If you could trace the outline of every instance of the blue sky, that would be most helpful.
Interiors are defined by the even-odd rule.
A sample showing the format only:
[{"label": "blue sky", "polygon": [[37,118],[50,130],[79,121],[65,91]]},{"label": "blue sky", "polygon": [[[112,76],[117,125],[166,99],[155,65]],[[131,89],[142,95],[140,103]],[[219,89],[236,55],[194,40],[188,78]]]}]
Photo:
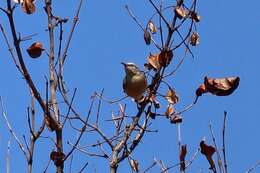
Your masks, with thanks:
[{"label": "blue sky", "polygon": [[[224,109],[228,112],[226,133],[228,166],[230,172],[243,172],[260,159],[260,141],[258,136],[260,117],[259,102],[260,92],[258,88],[259,84],[259,48],[258,44],[259,36],[259,31],[256,25],[260,16],[259,9],[260,1],[252,0],[247,3],[241,0],[237,1],[212,0],[212,1],[198,1],[197,9],[202,18],[197,27],[200,37],[200,43],[198,47],[192,48],[195,58],[187,57],[183,65],[175,76],[169,81],[176,90],[180,98],[180,102],[175,107],[180,110],[194,99],[196,89],[203,81],[204,76],[216,77],[233,76],[240,76],[240,87],[229,97],[218,97],[207,94],[200,98],[197,104],[189,111],[183,114],[184,121],[181,126],[183,143],[188,145],[188,152],[187,159],[191,158],[196,150],[201,139],[205,136],[208,143],[212,143],[208,127],[211,120],[219,147],[221,146],[221,134]],[[148,54],[156,51],[153,47],[146,46],[143,40],[143,34],[140,29],[129,16],[124,7],[126,3],[144,25],[154,11],[148,1],[133,0],[107,1],[96,0],[94,1],[85,1],[82,8],[79,22],[68,55],[68,59],[65,69],[65,78],[72,94],[73,88],[78,87],[75,103],[76,108],[82,113],[86,113],[89,103],[89,99],[94,91],[99,91],[104,88],[106,97],[114,99],[124,96],[122,89],[122,80],[125,75],[120,61],[133,62],[142,68]],[[0,85],[0,94],[3,98],[9,118],[18,136],[22,139],[22,135],[28,133],[26,114],[26,108],[30,103],[29,92],[25,82],[13,64],[1,34],[0,61],[0,69],[2,85]],[[149,166],[155,157],[164,161],[166,165],[172,165],[178,162],[177,141],[177,131],[176,126],[171,124],[164,118],[157,118],[153,122],[152,129],[158,129],[158,133],[147,134],[142,142],[132,156],[140,161],[141,170]],[[15,18],[18,30],[24,37],[33,33],[39,34],[30,41],[23,42],[22,46],[25,50],[35,39],[40,41],[48,48],[48,34],[45,30],[47,21],[42,2],[37,2],[37,13],[30,16],[24,15],[19,7],[16,11]],[[25,61],[39,90],[44,94],[44,75],[48,75],[47,56],[43,55],[40,59],[34,60],[30,59],[24,50]],[[76,0],[54,1],[54,10],[58,16],[64,16],[70,19],[64,30],[67,35],[77,6]],[[44,140],[40,140],[36,147],[35,172],[42,172],[48,160],[48,152],[52,150],[53,146]],[[87,171],[108,172],[108,164],[104,160],[91,158],[79,153],[78,157],[74,159],[75,173],[80,166],[81,160],[90,162]],[[11,145],[11,158],[12,172],[26,172],[24,157],[13,139]],[[5,172],[5,157],[7,146],[7,142],[10,137],[3,119],[0,118],[0,166],[1,172]],[[198,172],[201,168],[204,172],[208,172],[208,166],[204,157],[199,155],[187,172]],[[117,107],[104,104],[101,115],[103,119],[109,119],[112,111],[116,111]],[[5,28],[10,38],[7,18],[0,12],[0,22]],[[128,111],[133,114],[136,110],[133,102],[128,99],[121,102],[128,104]],[[129,167],[126,162],[119,168],[120,172],[129,172]],[[105,123],[104,128],[107,133],[111,133],[110,124]],[[178,52],[173,61],[173,68],[179,60]],[[67,130],[64,135],[71,136],[76,134]],[[87,135],[82,144],[89,143]],[[158,166],[150,172],[158,172]],[[1,1],[0,6],[4,8],[5,2]],[[172,1],[164,1],[168,3]]]}]

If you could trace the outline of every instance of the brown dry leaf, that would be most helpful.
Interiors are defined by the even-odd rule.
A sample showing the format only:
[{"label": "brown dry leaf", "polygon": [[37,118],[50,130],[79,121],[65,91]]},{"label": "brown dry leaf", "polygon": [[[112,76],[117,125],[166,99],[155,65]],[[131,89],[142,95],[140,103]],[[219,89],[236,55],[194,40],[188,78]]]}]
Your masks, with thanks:
[{"label": "brown dry leaf", "polygon": [[150,45],[151,43],[151,37],[150,33],[146,30],[144,30],[144,38],[146,45]]},{"label": "brown dry leaf", "polygon": [[185,163],[185,159],[187,152],[187,145],[183,145],[182,144],[179,158],[180,160],[180,170],[181,172],[185,170],[186,166]]},{"label": "brown dry leaf", "polygon": [[210,165],[210,169],[211,169],[215,168],[215,164],[213,159],[212,157],[216,150],[215,151],[215,147],[205,144],[205,142],[203,139],[200,143],[201,152],[207,159]]},{"label": "brown dry leaf", "polygon": [[179,115],[175,115],[170,117],[170,122],[174,124],[181,123],[182,123],[182,117]]},{"label": "brown dry leaf", "polygon": [[159,54],[153,55],[154,54],[150,54],[147,60],[148,62],[148,66],[150,64],[153,68],[157,70],[161,68],[161,66],[159,62]]},{"label": "brown dry leaf", "polygon": [[174,109],[172,104],[169,104],[167,107],[165,114],[168,119],[174,112]]},{"label": "brown dry leaf", "polygon": [[34,0],[24,0],[23,4],[22,2],[22,7],[23,11],[27,14],[33,14],[35,11],[35,7]]},{"label": "brown dry leaf", "polygon": [[65,158],[65,154],[61,152],[52,151],[50,155],[50,159],[53,161],[56,166],[61,166],[63,163],[63,159]]},{"label": "brown dry leaf", "polygon": [[162,50],[159,55],[158,60],[159,58],[159,62],[161,66],[165,67],[169,65],[173,57],[173,53],[172,50]]},{"label": "brown dry leaf", "polygon": [[195,20],[194,21],[198,23],[199,21],[200,23],[201,18],[196,12],[192,11],[191,12],[191,16],[190,14],[191,19]]},{"label": "brown dry leaf", "polygon": [[183,7],[179,6],[178,5],[175,9],[175,13],[179,19],[185,18],[187,16],[187,12],[186,11]]},{"label": "brown dry leaf", "polygon": [[207,92],[205,84],[201,84],[197,90],[196,91],[196,95],[197,97],[202,95],[203,94]]},{"label": "brown dry leaf", "polygon": [[37,58],[41,56],[43,49],[44,51],[42,44],[40,42],[36,42],[32,44],[27,50],[27,52],[31,58]]},{"label": "brown dry leaf", "polygon": [[157,32],[157,29],[153,22],[152,22],[150,19],[147,25],[147,26],[153,35],[154,34]]},{"label": "brown dry leaf", "polygon": [[240,79],[239,77],[235,77],[217,78],[211,78],[205,77],[204,79],[204,83],[207,91],[214,95],[221,96],[226,96],[232,94],[237,88],[239,84]]},{"label": "brown dry leaf", "polygon": [[131,167],[134,172],[139,172],[139,164],[137,160],[131,159],[130,162]]},{"label": "brown dry leaf", "polygon": [[175,91],[171,88],[170,87],[165,97],[170,104],[176,104],[179,100],[178,96],[177,96]]},{"label": "brown dry leaf", "polygon": [[190,44],[193,46],[197,46],[199,43],[199,34],[197,32],[193,32],[190,37]]}]

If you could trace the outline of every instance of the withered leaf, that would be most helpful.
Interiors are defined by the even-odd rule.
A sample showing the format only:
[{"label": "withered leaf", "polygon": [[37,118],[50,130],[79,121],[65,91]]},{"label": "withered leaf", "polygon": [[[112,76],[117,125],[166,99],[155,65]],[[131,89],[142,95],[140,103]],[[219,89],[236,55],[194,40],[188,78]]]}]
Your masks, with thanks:
[{"label": "withered leaf", "polygon": [[147,26],[153,35],[154,34],[157,32],[157,29],[153,22],[152,22],[150,19],[147,25]]},{"label": "withered leaf", "polygon": [[205,93],[207,92],[205,84],[201,84],[197,90],[196,91],[196,96],[200,96]]},{"label": "withered leaf", "polygon": [[139,164],[137,160],[131,159],[130,162],[131,167],[134,172],[139,172]]},{"label": "withered leaf", "polygon": [[175,13],[179,19],[185,18],[187,15],[187,13],[185,9],[181,6],[177,6],[175,9]]},{"label": "withered leaf", "polygon": [[191,20],[192,19],[196,22],[198,22],[196,23],[200,22],[201,18],[195,11],[191,11],[190,18],[191,16]]},{"label": "withered leaf", "polygon": [[184,171],[186,167],[185,163],[185,159],[187,152],[187,145],[183,145],[182,144],[179,158],[180,160],[180,171]]},{"label": "withered leaf", "polygon": [[31,58],[37,58],[41,56],[43,49],[44,51],[42,44],[39,42],[34,42],[27,50],[27,52]]},{"label": "withered leaf", "polygon": [[65,154],[61,152],[52,151],[50,155],[50,159],[53,161],[56,166],[61,166],[63,163],[63,159],[65,158]]},{"label": "withered leaf", "polygon": [[172,115],[174,111],[173,105],[171,104],[170,103],[167,107],[167,108],[165,112],[165,116],[168,118],[170,118],[171,114]]},{"label": "withered leaf", "polygon": [[239,77],[235,77],[217,78],[208,78],[207,75],[204,79],[204,83],[207,91],[214,95],[221,96],[226,96],[232,94],[237,88],[239,84],[240,79]]},{"label": "withered leaf", "polygon": [[144,38],[146,45],[150,45],[151,43],[151,37],[150,33],[146,30],[144,30]]},{"label": "withered leaf", "polygon": [[176,104],[179,100],[178,96],[177,96],[175,91],[171,88],[170,87],[165,97],[170,104]]},{"label": "withered leaf", "polygon": [[172,115],[174,116],[170,116],[170,122],[174,124],[181,123],[182,123],[182,117],[179,115]]},{"label": "withered leaf", "polygon": [[148,65],[149,64],[156,70],[160,69],[161,67],[161,66],[159,62],[159,54],[153,55],[154,54],[150,54],[147,60],[148,61]]},{"label": "withered leaf", "polygon": [[213,159],[212,157],[215,152],[216,151],[214,147],[209,145],[205,144],[205,142],[203,139],[200,143],[201,152],[207,159],[210,165],[210,169],[214,169],[215,168],[215,164]]},{"label": "withered leaf", "polygon": [[174,112],[174,109],[172,104],[169,104],[167,107],[165,114],[168,119]]},{"label": "withered leaf", "polygon": [[24,0],[22,4],[22,8],[25,13],[28,14],[33,14],[35,11],[35,7],[34,0]]},{"label": "withered leaf", "polygon": [[193,32],[190,37],[190,44],[193,46],[197,46],[199,43],[199,34],[197,32]]},{"label": "withered leaf", "polygon": [[172,59],[173,55],[173,54],[172,50],[162,50],[159,55],[158,60],[159,58],[159,62],[162,67],[165,67],[169,65]]}]

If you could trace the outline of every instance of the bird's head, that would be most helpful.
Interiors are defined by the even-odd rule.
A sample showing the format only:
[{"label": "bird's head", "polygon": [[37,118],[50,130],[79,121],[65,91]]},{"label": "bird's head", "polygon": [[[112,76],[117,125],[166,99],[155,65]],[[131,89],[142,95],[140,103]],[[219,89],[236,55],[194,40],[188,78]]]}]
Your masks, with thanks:
[{"label": "bird's head", "polygon": [[129,75],[127,74],[131,75],[134,75],[140,72],[139,68],[133,63],[126,63],[122,62],[121,64],[123,64],[125,69],[126,74]]}]

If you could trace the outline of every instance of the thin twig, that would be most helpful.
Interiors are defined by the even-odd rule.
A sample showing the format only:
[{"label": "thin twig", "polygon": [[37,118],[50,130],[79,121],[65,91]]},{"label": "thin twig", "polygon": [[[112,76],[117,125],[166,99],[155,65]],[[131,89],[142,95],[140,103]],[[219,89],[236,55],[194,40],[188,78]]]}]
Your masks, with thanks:
[{"label": "thin twig", "polygon": [[228,171],[227,168],[228,170],[227,165],[226,152],[225,139],[225,135],[226,123],[227,113],[228,112],[224,111],[224,116],[222,134],[222,140],[223,144],[222,148],[224,161],[224,165],[225,173],[229,172]]},{"label": "thin twig", "polygon": [[257,162],[257,163],[248,169],[245,173],[249,173],[253,171],[259,166],[260,166],[260,161]]},{"label": "thin twig", "polygon": [[209,124],[210,132],[211,136],[214,144],[214,146],[216,150],[218,160],[218,164],[220,172],[223,173],[223,166],[221,157],[217,146],[215,137],[213,131],[211,123]]},{"label": "thin twig", "polygon": [[8,141],[7,145],[7,149],[6,162],[6,173],[10,173],[10,161],[11,157],[10,153],[11,145],[11,137]]},{"label": "thin twig", "polygon": [[7,125],[9,131],[14,138],[18,145],[21,150],[26,158],[28,159],[26,152],[26,150],[23,145],[19,138],[17,137],[13,129],[12,128],[10,123],[7,117],[7,114],[4,109],[2,97],[0,95],[0,99],[1,105],[2,115],[4,118]]}]

